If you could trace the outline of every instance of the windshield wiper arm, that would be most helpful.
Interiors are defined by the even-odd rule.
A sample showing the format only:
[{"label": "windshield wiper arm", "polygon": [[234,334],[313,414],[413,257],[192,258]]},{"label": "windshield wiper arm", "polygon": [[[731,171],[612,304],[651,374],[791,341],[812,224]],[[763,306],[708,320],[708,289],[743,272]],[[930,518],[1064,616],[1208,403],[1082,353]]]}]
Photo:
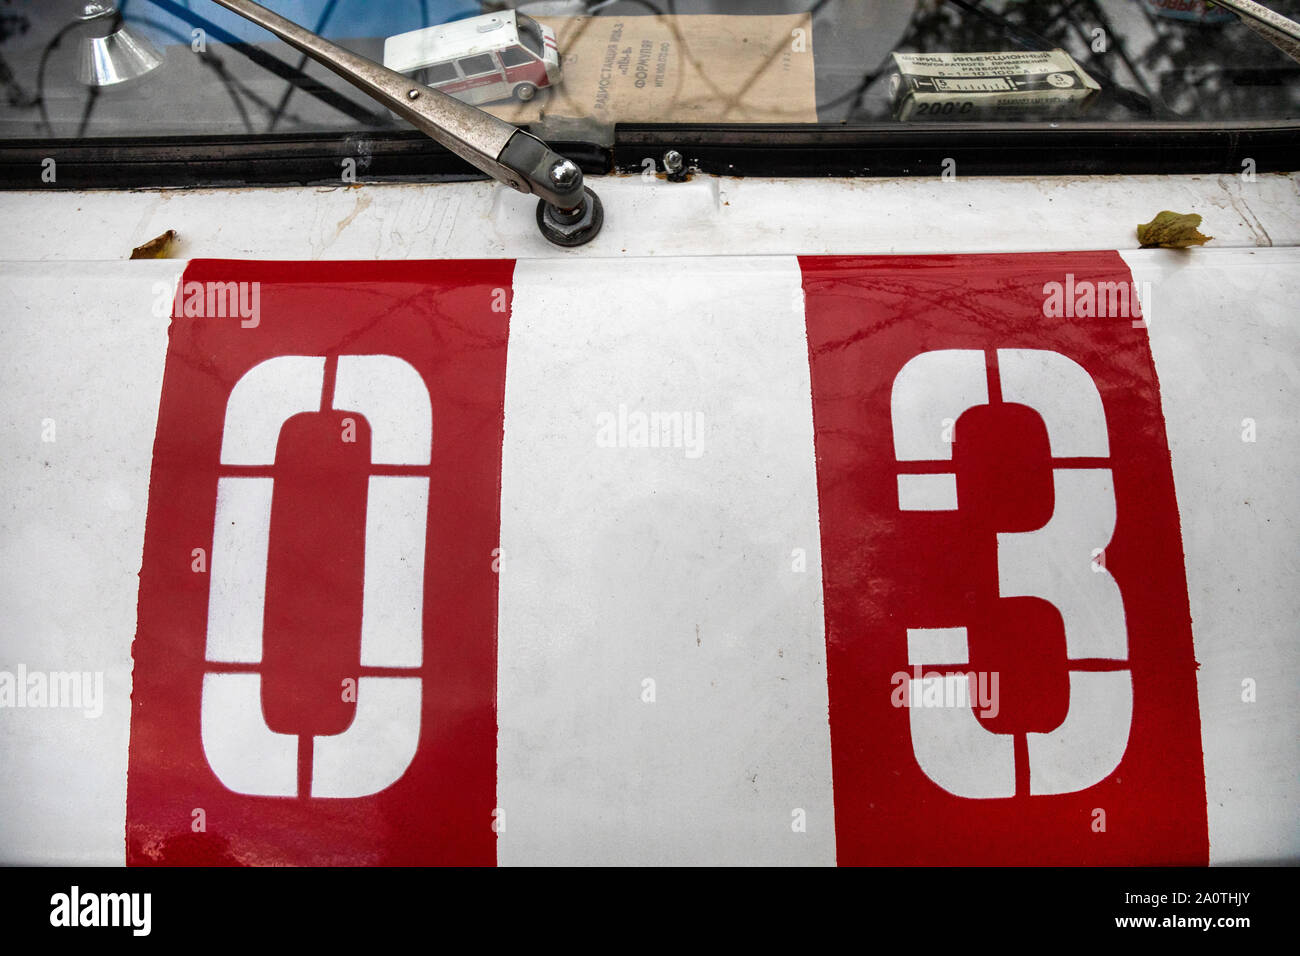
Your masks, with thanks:
[{"label": "windshield wiper arm", "polygon": [[1216,0],[1216,4],[1233,12],[1246,24],[1270,42],[1295,60],[1300,61],[1300,24],[1252,0]]},{"label": "windshield wiper arm", "polygon": [[583,175],[577,164],[550,149],[542,140],[500,119],[331,42],[250,0],[213,0],[220,5],[262,27],[327,68],[489,176],[522,193],[540,196],[537,217],[542,234],[551,242],[565,246],[579,246],[596,237],[603,224],[603,208],[597,195],[584,185]]}]

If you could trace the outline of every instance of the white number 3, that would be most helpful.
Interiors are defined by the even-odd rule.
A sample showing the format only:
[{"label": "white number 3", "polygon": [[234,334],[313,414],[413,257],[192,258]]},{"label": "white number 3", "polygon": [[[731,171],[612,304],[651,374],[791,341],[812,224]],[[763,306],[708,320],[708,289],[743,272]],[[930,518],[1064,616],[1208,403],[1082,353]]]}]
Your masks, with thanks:
[{"label": "white number 3", "polygon": [[[1093,467],[1054,467],[1055,511],[1046,525],[1032,532],[997,534],[999,596],[1034,596],[1051,602],[1062,615],[1069,661],[1127,661],[1128,653],[1124,604],[1115,580],[1093,557],[1110,543],[1117,520],[1111,469]],[[1030,795],[1075,793],[1101,782],[1117,768],[1127,748],[1133,708],[1132,678],[1129,669],[1069,670],[1069,707],[1064,721],[1051,732],[1026,734]],[[1109,459],[1108,435],[1102,402],[1094,381],[1080,365],[1057,352],[1038,350],[998,350],[1002,400],[1034,408],[1045,422],[1053,458]],[[951,460],[953,451],[939,424],[990,401],[984,353],[973,349],[924,352],[905,365],[894,381],[891,403],[895,451],[899,462]],[[910,707],[909,720],[914,754],[924,774],[945,790],[965,798],[1006,798],[1016,793],[1014,737],[985,730],[970,707]],[[966,627],[908,628],[908,664],[926,667],[963,666],[969,658]],[[956,475],[951,473],[898,475],[900,510],[948,511],[958,509]],[[921,692],[914,678],[909,689],[915,701]]]}]

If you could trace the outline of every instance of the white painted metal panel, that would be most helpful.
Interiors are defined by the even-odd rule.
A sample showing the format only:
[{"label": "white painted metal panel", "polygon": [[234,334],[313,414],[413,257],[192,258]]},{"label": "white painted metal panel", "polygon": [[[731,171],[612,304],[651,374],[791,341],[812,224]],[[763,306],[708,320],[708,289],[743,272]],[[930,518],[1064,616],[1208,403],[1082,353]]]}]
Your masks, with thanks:
[{"label": "white painted metal panel", "polygon": [[[0,668],[104,673],[103,713],[93,719],[74,709],[5,709],[0,716],[0,845],[5,863],[121,864],[124,857],[125,795],[131,680],[131,654],[152,454],[169,320],[151,315],[154,282],[176,283],[185,263],[155,262],[130,265],[84,263],[0,264],[0,444],[5,450],[0,492]],[[42,441],[49,422],[54,422],[54,442]]]},{"label": "white painted metal panel", "polygon": [[[1300,858],[1300,717],[1294,706],[1300,649],[1296,543],[1300,526],[1300,480],[1296,476],[1300,251],[1252,247],[1300,243],[1300,177],[1265,176],[1252,186],[1232,177],[877,183],[698,180],[681,188],[631,179],[601,184],[611,220],[598,250],[562,254],[536,246],[526,208],[488,186],[372,187],[356,190],[4,195],[0,234],[12,262],[0,266],[0,426],[8,454],[0,475],[0,666],[105,672],[103,715],[9,710],[0,715],[0,849],[6,862],[121,863],[130,696],[130,659],[150,464],[168,321],[153,315],[156,283],[175,284],[184,262],[74,262],[115,257],[169,227],[186,234],[186,254],[279,258],[337,258],[546,255],[517,267],[507,390],[500,613],[500,797],[508,822],[499,844],[501,862],[822,862],[834,861],[816,499],[807,360],[796,262],[759,253],[1129,248],[1132,225],[1164,207],[1204,211],[1217,242],[1203,251],[1125,253],[1139,282],[1152,282],[1151,331],[1178,493],[1197,657],[1213,863]],[[601,448],[597,416],[621,411],[703,413],[703,448]],[[806,548],[807,573],[791,572],[792,549]],[[793,809],[807,811],[808,833],[791,833]],[[1257,702],[1242,702],[1244,679],[1257,682]],[[655,704],[642,702],[645,678],[655,680]],[[55,442],[41,441],[45,420],[55,422]],[[755,258],[684,258],[708,252]]]},{"label": "white painted metal panel", "polygon": [[[1210,256],[1149,251],[1125,254],[1139,284],[1150,282],[1154,305],[1149,325],[1154,358],[1159,376],[1180,514],[1197,660],[1212,864],[1300,860],[1300,710],[1296,705],[1300,681],[1300,424],[1295,412],[1300,391],[1300,315],[1300,249],[1210,251]],[[1256,703],[1243,702],[1244,680],[1256,683]],[[1243,440],[1248,418],[1255,423],[1255,441]]]},{"label": "white painted metal panel", "polygon": [[589,247],[562,251],[546,242],[535,227],[535,199],[488,183],[63,193],[19,192],[0,195],[0,248],[8,259],[73,260],[122,259],[136,246],[172,228],[180,233],[179,255],[190,258],[321,259],[536,258],[562,260],[651,256],[969,253],[1137,248],[1136,227],[1164,209],[1202,213],[1216,248],[1300,245],[1300,174],[1261,174],[1251,183],[1235,175],[964,178],[951,179],[785,179],[702,177],[680,184],[624,176],[593,179],[606,208],[606,228]]},{"label": "white painted metal panel", "polygon": [[[499,639],[499,798],[508,820],[498,849],[502,863],[803,864],[834,862],[833,805],[810,387],[798,262],[793,259],[681,259],[637,262],[521,263],[516,271],[506,404]],[[702,448],[602,447],[598,432],[623,407],[635,413],[681,413],[703,419]],[[791,571],[794,548],[807,552],[806,571]],[[806,811],[807,833],[792,831],[792,812]]]}]

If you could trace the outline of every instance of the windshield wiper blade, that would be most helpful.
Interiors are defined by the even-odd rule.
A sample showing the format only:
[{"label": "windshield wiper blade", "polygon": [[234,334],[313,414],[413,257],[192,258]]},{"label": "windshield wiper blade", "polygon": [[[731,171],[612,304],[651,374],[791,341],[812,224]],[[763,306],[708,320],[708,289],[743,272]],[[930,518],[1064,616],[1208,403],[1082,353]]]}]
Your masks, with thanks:
[{"label": "windshield wiper blade", "polygon": [[542,140],[494,116],[333,43],[250,0],[212,0],[218,4],[265,29],[336,74],[487,175],[520,192],[539,196],[537,220],[544,237],[562,246],[581,246],[599,234],[603,224],[603,208],[597,195],[584,185],[583,174],[577,164],[550,149]]}]

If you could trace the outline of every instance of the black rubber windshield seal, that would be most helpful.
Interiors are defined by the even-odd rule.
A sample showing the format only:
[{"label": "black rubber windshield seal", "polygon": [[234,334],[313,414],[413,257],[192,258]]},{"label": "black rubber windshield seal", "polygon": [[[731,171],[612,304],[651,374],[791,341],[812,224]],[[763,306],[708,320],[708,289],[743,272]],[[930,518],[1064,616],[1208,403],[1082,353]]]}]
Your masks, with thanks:
[{"label": "black rubber windshield seal", "polygon": [[[1037,126],[887,126],[883,127],[623,125],[616,127],[613,147],[571,142],[551,142],[553,149],[577,162],[586,175],[646,172],[648,159],[662,172],[665,152],[681,152],[688,169],[709,174],[760,177],[936,177],[951,169],[961,176],[1027,176],[1287,172],[1300,170],[1300,123],[1268,125],[1125,124]],[[193,188],[238,186],[333,185],[349,182],[439,182],[483,179],[483,175],[417,131],[180,138],[9,141],[0,145],[0,190]]]}]

